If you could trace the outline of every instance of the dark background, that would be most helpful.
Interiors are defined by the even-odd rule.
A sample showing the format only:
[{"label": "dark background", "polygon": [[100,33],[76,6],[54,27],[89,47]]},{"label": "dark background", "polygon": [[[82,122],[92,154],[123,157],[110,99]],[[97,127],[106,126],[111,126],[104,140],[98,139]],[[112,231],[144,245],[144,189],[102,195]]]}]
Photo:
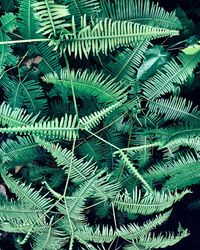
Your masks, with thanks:
[{"label": "dark background", "polygon": [[[200,184],[192,187],[193,194],[189,195],[179,202],[174,206],[173,213],[169,221],[166,226],[167,230],[176,230],[178,225],[177,221],[179,221],[184,228],[188,228],[190,232],[190,236],[183,240],[179,243],[172,247],[166,248],[164,249],[171,250],[200,250],[200,202],[199,203],[199,207],[190,208],[194,201],[200,200]],[[189,31],[184,34],[180,34],[183,38],[187,38],[193,35],[198,37],[200,34],[200,0],[159,0],[160,6],[164,7],[166,10],[170,11],[179,7],[184,10],[193,28],[189,29]],[[196,105],[200,105],[200,81],[198,73],[199,69],[197,69],[196,74],[196,78],[192,84],[192,88],[188,92],[186,88],[184,92],[183,90],[183,95],[187,96],[191,100],[193,100]]]}]

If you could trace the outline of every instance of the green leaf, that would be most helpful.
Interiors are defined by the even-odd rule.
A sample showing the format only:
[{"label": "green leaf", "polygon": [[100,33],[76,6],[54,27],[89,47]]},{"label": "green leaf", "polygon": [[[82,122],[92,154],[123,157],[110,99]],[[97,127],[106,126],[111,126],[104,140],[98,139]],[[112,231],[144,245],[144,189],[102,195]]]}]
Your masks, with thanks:
[{"label": "green leaf", "polygon": [[144,81],[145,80],[156,73],[156,71],[162,67],[168,60],[169,56],[169,53],[165,51],[163,47],[158,45],[148,49],[145,54],[145,59],[141,66],[138,68],[137,79],[140,80]]}]

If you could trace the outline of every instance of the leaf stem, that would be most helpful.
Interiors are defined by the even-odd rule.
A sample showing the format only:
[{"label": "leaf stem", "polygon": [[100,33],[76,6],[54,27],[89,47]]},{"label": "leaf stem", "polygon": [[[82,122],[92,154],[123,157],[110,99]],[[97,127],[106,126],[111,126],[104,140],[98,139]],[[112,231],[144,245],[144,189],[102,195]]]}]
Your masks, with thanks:
[{"label": "leaf stem", "polygon": [[40,42],[46,42],[51,40],[48,38],[39,38],[37,39],[32,39],[22,40],[18,40],[6,41],[0,42],[0,45],[17,44],[21,43],[25,43]]}]

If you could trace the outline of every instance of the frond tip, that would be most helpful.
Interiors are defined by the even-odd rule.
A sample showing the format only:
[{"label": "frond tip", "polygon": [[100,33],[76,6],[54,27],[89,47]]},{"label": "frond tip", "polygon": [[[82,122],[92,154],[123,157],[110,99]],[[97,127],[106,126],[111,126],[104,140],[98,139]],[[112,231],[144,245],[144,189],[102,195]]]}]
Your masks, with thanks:
[{"label": "frond tip", "polygon": [[181,199],[187,194],[191,193],[191,191],[189,190],[185,190],[180,193],[175,192],[173,193],[169,191],[165,191],[159,192],[155,191],[152,193],[148,193],[142,197],[142,192],[136,188],[133,192],[132,198],[127,192],[122,195],[118,194],[114,202],[115,206],[119,209],[126,212],[131,213],[139,214],[148,215],[158,212],[164,211],[167,208],[171,207],[173,204]]},{"label": "frond tip", "polygon": [[70,15],[68,8],[64,5],[55,4],[53,0],[41,0],[36,3],[33,4],[36,14],[35,14],[39,21],[41,25],[41,27],[37,32],[37,33],[41,33],[44,35],[52,36],[56,37],[56,35],[62,32],[66,28],[71,26],[70,24],[65,22],[65,17]]},{"label": "frond tip", "polygon": [[170,36],[178,35],[180,31],[161,28],[151,26],[143,25],[127,21],[113,21],[112,19],[96,20],[95,21],[91,20],[91,24],[87,24],[86,16],[81,16],[81,28],[79,32],[77,30],[75,22],[72,17],[72,27],[73,31],[72,34],[66,34],[57,42],[51,40],[50,45],[54,45],[56,50],[60,47],[61,53],[68,51],[70,56],[74,51],[74,56],[82,58],[82,54],[87,58],[90,53],[97,55],[101,52],[107,55],[108,51],[112,51],[117,48],[121,46],[127,46],[140,41],[155,39],[163,37]]},{"label": "frond tip", "polygon": [[130,246],[125,247],[125,250],[133,250],[137,249],[134,247],[137,246],[139,250],[140,249],[147,249],[147,250],[164,248],[169,246],[173,246],[174,245],[186,237],[190,234],[187,229],[183,230],[183,229],[179,231],[177,235],[171,232],[166,232],[166,234],[164,235],[160,234],[157,236],[153,233],[154,234],[150,233],[139,238],[135,241],[134,242],[133,246],[129,245]]}]

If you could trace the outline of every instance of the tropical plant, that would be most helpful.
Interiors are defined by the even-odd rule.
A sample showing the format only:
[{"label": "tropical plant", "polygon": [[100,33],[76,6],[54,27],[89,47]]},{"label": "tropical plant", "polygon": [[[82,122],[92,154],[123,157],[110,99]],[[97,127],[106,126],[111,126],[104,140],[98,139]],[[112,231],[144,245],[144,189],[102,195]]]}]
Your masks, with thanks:
[{"label": "tropical plant", "polygon": [[146,54],[149,49],[169,53],[160,45],[154,45],[152,40],[159,44],[160,38],[178,36],[182,26],[175,12],[168,12],[158,5],[146,0],[39,0],[17,0],[8,6],[2,3],[2,14],[0,18],[0,83],[2,94],[2,101],[0,105],[0,130],[1,136],[0,153],[1,157],[0,214],[0,231],[11,234],[16,249],[24,249],[28,245],[32,250],[70,249],[110,249],[115,244],[115,249],[158,249],[173,245],[189,235],[188,229],[184,229],[177,223],[177,234],[171,231],[158,234],[154,230],[166,223],[174,209],[172,205],[191,193],[190,186],[199,183],[200,110],[191,101],[181,95],[182,88],[192,75],[200,60],[199,44],[192,51],[191,46],[177,54],[160,61],[160,53],[151,62],[152,69],[145,78],[138,77],[138,71],[143,72],[147,58]]}]

